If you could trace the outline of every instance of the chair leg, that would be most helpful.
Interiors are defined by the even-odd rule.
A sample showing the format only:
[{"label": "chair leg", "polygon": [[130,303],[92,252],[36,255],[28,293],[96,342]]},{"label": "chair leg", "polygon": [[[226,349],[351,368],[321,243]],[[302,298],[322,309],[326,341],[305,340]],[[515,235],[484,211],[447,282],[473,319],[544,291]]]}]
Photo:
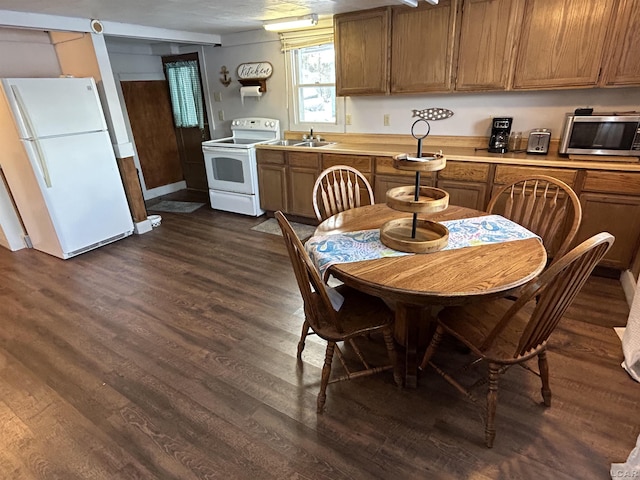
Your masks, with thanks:
[{"label": "chair leg", "polygon": [[393,336],[391,328],[383,329],[383,334],[385,343],[390,360],[393,367],[393,374],[395,383],[398,387],[402,387],[403,381],[399,368],[397,353],[395,349]]},{"label": "chair leg", "polygon": [[542,386],[541,391],[543,399],[545,406],[550,407],[552,394],[551,393],[549,379],[549,371],[548,364],[546,356],[546,350],[542,350],[538,355],[538,363],[540,375]]},{"label": "chair leg", "polygon": [[498,379],[500,372],[500,366],[494,363],[490,363],[489,366],[488,381],[487,404],[487,416],[485,430],[485,440],[487,448],[492,448],[496,434],[495,425],[495,419],[498,396]]},{"label": "chair leg", "polygon": [[437,349],[444,335],[444,331],[440,325],[439,325],[434,333],[430,343],[426,351],[419,369],[424,370]]},{"label": "chair leg", "polygon": [[331,368],[334,351],[336,345],[335,342],[328,342],[326,351],[325,360],[322,371],[320,391],[317,398],[317,413],[322,413],[323,411],[326,400],[326,390],[329,380],[331,372]]},{"label": "chair leg", "polygon": [[300,359],[303,351],[305,347],[305,342],[310,326],[307,320],[305,319],[302,329],[301,337],[298,344],[297,349],[297,358]]}]

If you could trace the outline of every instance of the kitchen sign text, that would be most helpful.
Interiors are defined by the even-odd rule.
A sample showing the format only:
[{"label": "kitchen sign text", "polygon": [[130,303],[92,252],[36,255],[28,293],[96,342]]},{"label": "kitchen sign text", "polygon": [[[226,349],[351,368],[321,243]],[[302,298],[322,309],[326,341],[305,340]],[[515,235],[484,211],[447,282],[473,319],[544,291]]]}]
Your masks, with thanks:
[{"label": "kitchen sign text", "polygon": [[255,62],[253,63],[244,63],[239,65],[237,69],[237,75],[239,79],[267,79],[272,75],[273,69],[272,65],[268,62]]}]

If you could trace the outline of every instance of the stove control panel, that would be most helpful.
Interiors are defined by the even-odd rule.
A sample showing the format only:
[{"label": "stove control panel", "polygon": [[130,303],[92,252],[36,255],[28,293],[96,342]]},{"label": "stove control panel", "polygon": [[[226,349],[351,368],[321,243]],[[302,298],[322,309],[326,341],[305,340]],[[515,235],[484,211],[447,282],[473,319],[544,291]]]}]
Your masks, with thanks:
[{"label": "stove control panel", "polygon": [[266,118],[241,118],[231,121],[231,130],[247,130],[262,131],[279,132],[279,120]]}]

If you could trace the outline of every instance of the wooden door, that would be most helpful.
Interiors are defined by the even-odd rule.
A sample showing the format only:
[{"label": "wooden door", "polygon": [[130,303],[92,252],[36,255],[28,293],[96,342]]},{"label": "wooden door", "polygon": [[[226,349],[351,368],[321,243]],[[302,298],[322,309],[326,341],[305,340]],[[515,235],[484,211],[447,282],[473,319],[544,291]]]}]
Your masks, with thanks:
[{"label": "wooden door", "polygon": [[418,8],[400,6],[392,8],[391,69],[391,84],[390,89],[392,93],[414,93],[452,90],[452,67],[455,26],[457,11],[451,0],[441,0],[438,6],[432,6],[421,1]]},{"label": "wooden door", "polygon": [[518,3],[511,0],[465,0],[462,13],[458,52],[455,90],[462,91],[503,90],[508,88],[512,72],[515,32],[520,20]]},{"label": "wooden door", "polygon": [[336,68],[336,92],[338,96],[383,94],[388,93],[388,76],[389,68],[388,64],[389,46],[389,9],[384,8],[338,15],[334,16]]},{"label": "wooden door", "polygon": [[138,156],[146,188],[150,189],[178,182],[183,180],[183,172],[180,161],[172,116],[171,107],[168,92],[167,81],[122,81],[121,85]]},{"label": "wooden door", "polygon": [[640,2],[636,0],[622,0],[615,23],[614,33],[611,37],[610,48],[611,54],[605,67],[603,84],[614,86],[640,85],[640,60],[638,54],[640,50]]},{"label": "wooden door", "polygon": [[[175,127],[175,135],[177,139],[179,155],[185,181],[188,189],[192,189],[202,191],[208,191],[208,185],[202,149],[202,142],[210,139],[208,119],[206,108],[206,103],[203,96],[202,103],[203,107],[204,123],[203,129],[196,127]],[[190,53],[188,54],[178,55],[162,57],[163,65],[170,62],[195,60],[199,63],[198,53]],[[200,91],[204,92],[201,84]]]},{"label": "wooden door", "polygon": [[612,24],[612,15],[616,10],[617,0],[526,0],[515,70],[513,89],[535,89],[565,87],[594,87],[598,81],[608,31]]}]

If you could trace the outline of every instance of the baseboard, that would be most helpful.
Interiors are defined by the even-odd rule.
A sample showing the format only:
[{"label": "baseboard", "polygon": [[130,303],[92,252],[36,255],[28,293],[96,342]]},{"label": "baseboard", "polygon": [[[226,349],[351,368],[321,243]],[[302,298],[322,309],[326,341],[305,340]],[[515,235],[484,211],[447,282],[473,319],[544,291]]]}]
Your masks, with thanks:
[{"label": "baseboard", "polygon": [[144,199],[145,201],[165,195],[179,191],[187,188],[185,180],[171,184],[165,185],[148,190],[144,192]]},{"label": "baseboard", "polygon": [[621,273],[620,277],[620,281],[628,303],[629,307],[631,307],[636,289],[636,282],[632,272],[630,270],[626,270]]}]

